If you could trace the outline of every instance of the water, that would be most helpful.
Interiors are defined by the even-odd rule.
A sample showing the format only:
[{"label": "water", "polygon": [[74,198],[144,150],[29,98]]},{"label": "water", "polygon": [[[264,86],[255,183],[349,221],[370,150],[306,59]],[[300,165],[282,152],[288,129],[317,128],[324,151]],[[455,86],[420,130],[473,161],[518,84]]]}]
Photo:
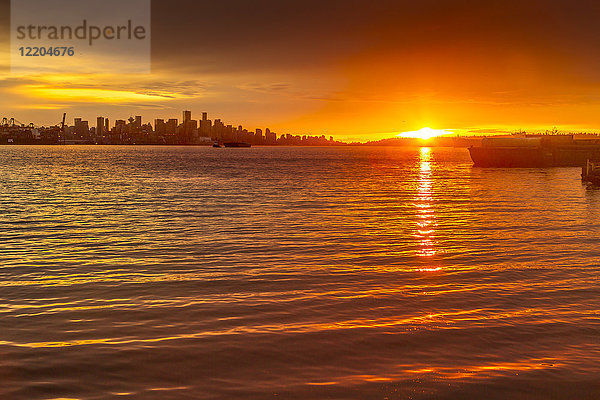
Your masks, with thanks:
[{"label": "water", "polygon": [[408,399],[596,399],[600,397],[600,248],[600,191],[581,185],[578,169],[473,169],[466,150],[378,148],[270,148],[230,149],[158,147],[81,147],[0,147],[0,399]]}]

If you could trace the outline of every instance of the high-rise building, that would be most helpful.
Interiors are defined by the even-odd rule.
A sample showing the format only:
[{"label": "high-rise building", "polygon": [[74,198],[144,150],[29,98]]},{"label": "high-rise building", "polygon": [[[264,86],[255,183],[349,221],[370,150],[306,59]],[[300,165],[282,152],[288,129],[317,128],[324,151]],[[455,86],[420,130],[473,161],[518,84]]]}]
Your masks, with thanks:
[{"label": "high-rise building", "polygon": [[265,140],[266,144],[272,145],[276,144],[277,138],[277,137],[276,133],[269,131],[271,130],[267,128],[265,132]]},{"label": "high-rise building", "polygon": [[105,143],[104,142],[104,134],[105,136],[104,128],[105,130],[104,123],[104,117],[97,117],[97,123],[95,132],[96,138],[96,143],[101,144]]},{"label": "high-rise building", "polygon": [[207,112],[203,112],[202,115],[202,121],[206,121],[208,120],[208,116]]},{"label": "high-rise building", "polygon": [[224,130],[225,126],[220,119],[215,119],[213,126],[211,130],[212,131],[212,135],[211,135],[213,139],[222,140],[224,139]]},{"label": "high-rise building", "polygon": [[183,111],[183,119],[178,135],[178,142],[181,144],[189,144],[192,142],[192,138],[194,134],[194,132],[197,128],[197,121],[192,121],[192,115],[191,111]]},{"label": "high-rise building", "polygon": [[166,125],[164,119],[156,119],[155,122],[155,133],[158,135],[165,135],[166,133]]},{"label": "high-rise building", "polygon": [[75,118],[74,122],[75,128],[75,134],[79,136],[80,138],[87,137],[89,134],[89,128],[88,121],[84,121],[80,118]]},{"label": "high-rise building", "polygon": [[254,135],[253,142],[256,144],[262,144],[263,138],[262,129],[257,128]]},{"label": "high-rise building", "polygon": [[128,130],[126,129],[127,125],[127,121],[123,120],[116,120],[115,123],[115,133],[119,134],[119,135],[124,133]]},{"label": "high-rise building", "polygon": [[166,134],[175,134],[177,133],[178,121],[177,119],[169,119],[166,124]]},{"label": "high-rise building", "polygon": [[[201,136],[208,137],[210,137],[212,133],[212,121],[203,119],[204,120],[199,121],[199,128]],[[205,114],[207,113],[202,113]]]},{"label": "high-rise building", "polygon": [[141,128],[142,124],[142,117],[140,116],[135,116],[135,127],[137,128]]},{"label": "high-rise building", "polygon": [[96,134],[97,137],[102,137],[104,132],[104,117],[97,117]]}]

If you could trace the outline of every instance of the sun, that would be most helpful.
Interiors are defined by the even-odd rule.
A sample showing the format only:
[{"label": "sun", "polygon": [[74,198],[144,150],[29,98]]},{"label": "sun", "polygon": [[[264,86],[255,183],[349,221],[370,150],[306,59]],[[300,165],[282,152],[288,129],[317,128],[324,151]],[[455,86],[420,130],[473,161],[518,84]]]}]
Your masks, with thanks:
[{"label": "sun", "polygon": [[451,132],[444,130],[433,129],[428,127],[425,127],[417,131],[410,131],[401,133],[396,136],[406,138],[418,138],[423,140],[427,140],[439,136],[446,135]]}]

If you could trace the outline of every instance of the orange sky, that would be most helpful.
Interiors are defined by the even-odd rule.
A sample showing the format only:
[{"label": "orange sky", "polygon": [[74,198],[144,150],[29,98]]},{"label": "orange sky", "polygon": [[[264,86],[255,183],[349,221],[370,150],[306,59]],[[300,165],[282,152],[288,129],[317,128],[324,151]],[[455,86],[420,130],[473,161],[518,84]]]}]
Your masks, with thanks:
[{"label": "orange sky", "polygon": [[348,140],[375,140],[426,127],[451,130],[462,134],[523,129],[600,130],[600,26],[596,22],[600,14],[599,5],[583,2],[574,5],[564,1],[387,1],[293,1],[287,2],[230,0],[216,4],[179,0],[154,0],[152,14],[152,74],[133,75],[112,74],[79,75],[66,71],[60,74],[16,75],[5,70],[0,76],[0,106],[5,116],[40,124],[55,124],[66,111],[70,120],[76,116],[92,120],[100,114],[112,119],[140,115],[146,119],[179,117],[183,109],[191,109],[197,118],[200,112],[208,111],[211,117],[252,128],[269,127],[280,133],[325,134]]}]

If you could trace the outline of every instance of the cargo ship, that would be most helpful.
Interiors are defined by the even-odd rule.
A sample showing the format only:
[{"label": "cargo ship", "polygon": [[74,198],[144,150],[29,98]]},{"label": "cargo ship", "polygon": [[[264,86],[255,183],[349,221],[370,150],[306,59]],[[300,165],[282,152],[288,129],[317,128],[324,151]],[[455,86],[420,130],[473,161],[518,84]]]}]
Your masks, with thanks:
[{"label": "cargo ship", "polygon": [[469,150],[473,163],[477,167],[527,168],[561,167],[584,167],[588,160],[600,160],[600,140],[575,140],[573,135],[529,135],[525,136],[511,137],[484,138],[480,146],[471,146]]}]

